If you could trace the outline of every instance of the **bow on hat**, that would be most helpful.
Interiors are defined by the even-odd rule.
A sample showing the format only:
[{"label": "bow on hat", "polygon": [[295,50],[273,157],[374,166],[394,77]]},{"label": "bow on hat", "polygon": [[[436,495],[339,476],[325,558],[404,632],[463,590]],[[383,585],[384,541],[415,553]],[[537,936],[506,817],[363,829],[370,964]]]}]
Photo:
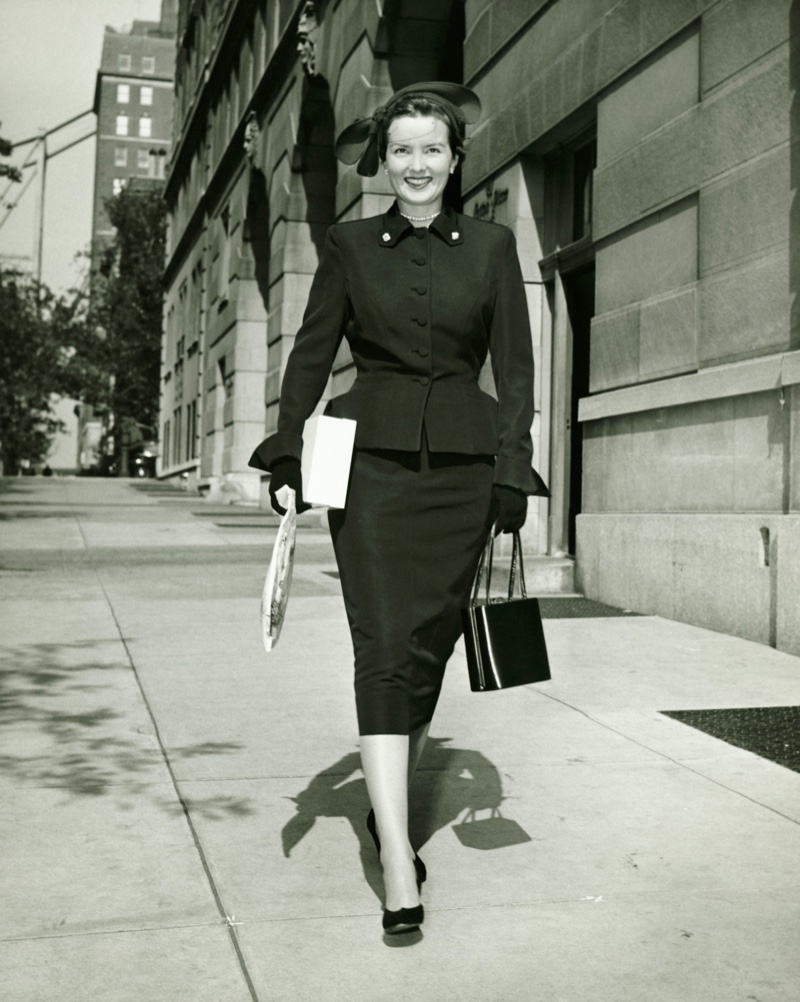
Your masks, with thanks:
[{"label": "bow on hat", "polygon": [[472,124],[478,121],[481,111],[481,102],[473,90],[457,84],[446,82],[425,82],[410,85],[398,90],[385,105],[378,108],[370,118],[359,118],[341,132],[335,143],[335,154],[340,161],[348,165],[357,164],[357,173],[363,176],[373,176],[377,173],[379,165],[378,138],[379,131],[387,119],[394,105],[410,95],[428,97],[447,107],[456,119],[466,124]]}]

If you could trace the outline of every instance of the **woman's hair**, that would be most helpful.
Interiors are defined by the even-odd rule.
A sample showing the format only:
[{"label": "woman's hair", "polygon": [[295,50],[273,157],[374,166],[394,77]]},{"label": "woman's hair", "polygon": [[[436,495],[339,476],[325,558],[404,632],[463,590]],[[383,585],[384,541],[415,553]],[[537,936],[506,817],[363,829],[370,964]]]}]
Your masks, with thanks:
[{"label": "woman's hair", "polygon": [[465,143],[465,124],[446,104],[428,96],[412,94],[389,106],[378,123],[378,151],[381,161],[385,160],[387,151],[389,127],[394,120],[401,117],[433,116],[447,125],[449,146],[453,155],[462,163],[466,154]]}]

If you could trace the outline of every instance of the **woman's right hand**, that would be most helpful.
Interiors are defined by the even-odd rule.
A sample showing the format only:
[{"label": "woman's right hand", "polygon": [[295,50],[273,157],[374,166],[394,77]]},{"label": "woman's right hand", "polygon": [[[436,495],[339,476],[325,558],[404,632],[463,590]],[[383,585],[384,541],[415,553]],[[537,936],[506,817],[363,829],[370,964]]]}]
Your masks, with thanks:
[{"label": "woman's right hand", "polygon": [[492,520],[494,524],[494,535],[518,532],[523,526],[526,520],[527,512],[527,498],[523,492],[515,488],[506,485],[494,484],[492,490]]},{"label": "woman's right hand", "polygon": [[301,465],[299,460],[292,458],[286,458],[275,463],[270,472],[269,490],[271,505],[274,511],[283,516],[286,512],[286,508],[280,502],[277,496],[278,492],[284,487],[288,487],[295,492],[296,500],[296,510],[298,514],[310,509],[311,505],[304,502],[302,494],[302,484]]}]

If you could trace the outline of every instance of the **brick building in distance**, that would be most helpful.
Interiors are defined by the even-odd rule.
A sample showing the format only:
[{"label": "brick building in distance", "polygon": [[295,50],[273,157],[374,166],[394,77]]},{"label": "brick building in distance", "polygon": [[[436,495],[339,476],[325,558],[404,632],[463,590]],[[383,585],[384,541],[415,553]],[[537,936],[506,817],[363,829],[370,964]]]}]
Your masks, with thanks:
[{"label": "brick building in distance", "polygon": [[[95,273],[102,250],[114,233],[104,204],[130,182],[163,186],[171,147],[173,122],[175,45],[178,0],[162,0],[159,21],[134,20],[129,30],[121,31],[105,26],[100,66],[97,72],[93,108],[97,122],[91,246],[91,273]],[[102,466],[103,450],[108,447],[106,418],[96,415],[91,405],[79,404],[78,469],[95,470]]]},{"label": "brick building in distance", "polygon": [[134,21],[129,31],[121,32],[107,26],[104,35],[100,68],[97,72],[93,109],[97,119],[97,131],[92,232],[92,252],[94,260],[98,246],[114,234],[105,210],[105,200],[118,193],[131,177],[164,179],[172,140],[173,88],[177,18],[177,0],[162,0],[160,21]]},{"label": "brick building in distance", "polygon": [[[332,140],[356,115],[367,116],[399,86],[436,77],[464,83],[478,91],[484,106],[461,173],[464,212],[508,225],[515,233],[528,295],[536,364],[535,464],[552,488],[552,499],[532,499],[525,534],[528,551],[573,566],[577,586],[590,598],[729,632],[800,654],[800,357],[797,161],[800,145],[791,111],[800,68],[791,0],[532,0],[525,4],[501,0],[318,0],[180,0],[176,73],[175,147],[165,191],[170,214],[162,402],[162,477],[189,473],[204,488],[225,487],[256,500],[265,487],[246,462],[254,446],[275,428],[281,379],[329,223],[381,213],[393,200],[384,174],[365,179],[335,161]],[[335,363],[328,394],[346,391],[354,375],[344,348]]]}]

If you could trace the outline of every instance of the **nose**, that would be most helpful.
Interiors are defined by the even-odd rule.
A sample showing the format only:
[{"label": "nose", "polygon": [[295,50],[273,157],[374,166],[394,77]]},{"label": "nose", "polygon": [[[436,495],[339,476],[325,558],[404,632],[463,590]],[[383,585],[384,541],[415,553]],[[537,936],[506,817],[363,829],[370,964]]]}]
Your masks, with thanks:
[{"label": "nose", "polygon": [[423,171],[425,167],[425,159],[423,151],[417,150],[412,152],[411,169],[416,172]]}]

